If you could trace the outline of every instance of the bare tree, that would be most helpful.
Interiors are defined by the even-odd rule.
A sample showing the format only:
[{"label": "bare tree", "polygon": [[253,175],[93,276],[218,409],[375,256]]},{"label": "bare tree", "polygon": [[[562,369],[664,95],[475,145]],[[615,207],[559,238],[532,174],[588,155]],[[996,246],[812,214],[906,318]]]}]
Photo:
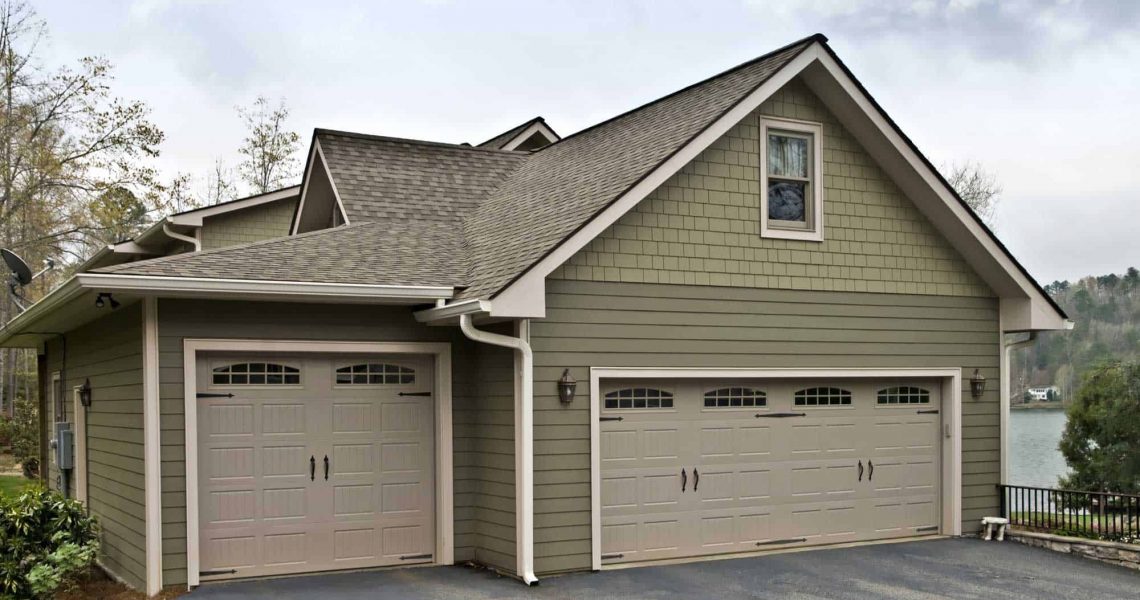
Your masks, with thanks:
[{"label": "bare tree", "polygon": [[213,205],[235,199],[237,195],[237,190],[233,170],[226,166],[222,158],[217,158],[211,171],[207,174],[205,183],[204,200],[206,205]]},{"label": "bare tree", "polygon": [[285,124],[290,112],[282,99],[275,108],[266,97],[260,95],[249,108],[237,107],[239,115],[245,123],[247,135],[238,151],[245,157],[239,165],[239,172],[242,179],[250,188],[253,193],[265,193],[282,187],[296,177],[298,164],[296,154],[300,146],[300,135],[286,129]]},{"label": "bare tree", "polygon": [[987,226],[993,229],[995,212],[1003,190],[994,174],[986,170],[980,163],[968,161],[960,165],[954,164],[943,170],[948,173],[947,180],[959,195],[981,219]]}]

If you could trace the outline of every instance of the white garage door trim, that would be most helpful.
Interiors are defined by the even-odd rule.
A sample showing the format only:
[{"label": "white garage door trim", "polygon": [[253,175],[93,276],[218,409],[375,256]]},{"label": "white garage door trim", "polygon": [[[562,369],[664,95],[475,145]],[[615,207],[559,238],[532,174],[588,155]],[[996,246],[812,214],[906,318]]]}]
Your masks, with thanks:
[{"label": "white garage door trim", "polygon": [[184,389],[187,577],[190,588],[199,585],[200,558],[199,549],[197,394],[197,369],[199,353],[216,351],[369,354],[411,354],[432,355],[434,359],[436,402],[435,410],[436,532],[436,561],[432,564],[449,565],[454,564],[454,551],[451,353],[450,344],[430,342],[357,342],[290,340],[210,339],[186,339],[183,344],[184,358]]},{"label": "white garage door trim", "polygon": [[943,440],[942,473],[942,531],[952,535],[961,535],[962,477],[961,425],[962,417],[962,368],[839,368],[835,369],[661,368],[617,367],[590,367],[590,444],[591,466],[591,536],[592,570],[602,570],[600,431],[600,393],[602,380],[615,378],[666,379],[767,378],[772,379],[803,378],[854,379],[885,378],[924,378],[941,380],[944,407],[943,425],[949,429],[949,437]]}]

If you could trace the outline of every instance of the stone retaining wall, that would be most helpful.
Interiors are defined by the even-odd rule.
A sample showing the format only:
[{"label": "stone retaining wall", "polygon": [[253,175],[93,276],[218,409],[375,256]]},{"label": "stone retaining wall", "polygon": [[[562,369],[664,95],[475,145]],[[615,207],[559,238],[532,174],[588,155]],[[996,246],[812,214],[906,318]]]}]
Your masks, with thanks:
[{"label": "stone retaining wall", "polygon": [[1020,543],[1064,553],[1076,554],[1092,559],[1133,569],[1140,570],[1140,545],[1063,536],[1044,533],[1015,530],[1009,530],[1006,535],[1007,539]]}]

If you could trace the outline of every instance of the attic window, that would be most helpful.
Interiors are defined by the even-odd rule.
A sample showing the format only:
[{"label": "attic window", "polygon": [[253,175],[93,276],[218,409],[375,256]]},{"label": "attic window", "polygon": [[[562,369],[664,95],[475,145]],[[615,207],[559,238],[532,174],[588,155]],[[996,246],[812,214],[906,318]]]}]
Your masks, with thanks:
[{"label": "attic window", "polygon": [[761,236],[766,237],[814,241],[822,241],[822,186],[820,180],[822,160],[822,128],[818,123],[764,118],[760,120],[761,140]]}]

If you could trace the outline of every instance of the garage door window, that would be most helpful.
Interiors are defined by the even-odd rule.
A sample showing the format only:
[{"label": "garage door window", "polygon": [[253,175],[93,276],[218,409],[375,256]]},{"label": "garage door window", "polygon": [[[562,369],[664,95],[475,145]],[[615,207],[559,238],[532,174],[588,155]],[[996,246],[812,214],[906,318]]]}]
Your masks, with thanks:
[{"label": "garage door window", "polygon": [[765,392],[751,388],[741,387],[727,387],[707,391],[704,395],[704,408],[759,407],[766,406],[766,396]]},{"label": "garage door window", "polygon": [[212,368],[212,384],[217,385],[296,385],[300,384],[300,370],[296,367],[282,364],[266,362],[250,362],[224,365]]},{"label": "garage door window", "polygon": [[415,383],[415,371],[411,368],[389,363],[363,363],[340,367],[336,369],[336,385],[407,385]]},{"label": "garage door window", "polygon": [[877,396],[877,404],[882,405],[897,405],[930,404],[930,392],[923,388],[907,386],[900,386],[883,389],[878,391]]},{"label": "garage door window", "polygon": [[640,388],[626,388],[609,392],[605,396],[605,409],[650,409],[673,408],[673,396],[671,392],[653,388],[638,387]]},{"label": "garage door window", "polygon": [[795,406],[805,407],[826,406],[844,406],[852,404],[852,399],[851,392],[844,389],[833,387],[814,387],[797,391],[794,395],[794,402]]}]

